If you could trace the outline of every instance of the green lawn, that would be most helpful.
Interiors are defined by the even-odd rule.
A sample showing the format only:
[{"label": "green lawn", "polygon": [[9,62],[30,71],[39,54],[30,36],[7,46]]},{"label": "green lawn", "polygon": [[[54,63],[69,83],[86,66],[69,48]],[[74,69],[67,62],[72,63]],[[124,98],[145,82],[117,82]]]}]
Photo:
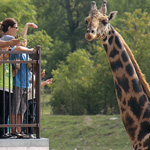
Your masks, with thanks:
[{"label": "green lawn", "polygon": [[[128,137],[123,126],[120,116],[99,115],[93,116],[77,116],[55,115],[45,114],[47,115],[42,115],[41,124],[42,127],[41,132],[41,137],[49,138],[50,142],[50,150],[73,150],[77,147],[77,150],[132,150],[132,146],[131,145]],[[118,117],[118,119],[114,120],[109,119],[113,117]]]},{"label": "green lawn", "polygon": [[[41,137],[48,138],[49,138],[50,144],[49,142],[50,148],[50,150],[74,150],[76,147],[76,150],[133,150],[133,149],[130,142],[124,127],[121,119],[119,115],[102,115],[84,116],[80,116],[58,115],[53,115],[50,107],[47,102],[48,102],[49,97],[44,96],[42,99],[41,124]],[[113,118],[115,117],[118,119],[112,120],[110,119]]]}]

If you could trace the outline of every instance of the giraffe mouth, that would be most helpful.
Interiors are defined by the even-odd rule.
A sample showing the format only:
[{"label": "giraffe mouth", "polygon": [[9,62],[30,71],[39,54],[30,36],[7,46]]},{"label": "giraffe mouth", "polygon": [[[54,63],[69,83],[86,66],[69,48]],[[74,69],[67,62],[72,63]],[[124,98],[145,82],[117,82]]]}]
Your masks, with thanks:
[{"label": "giraffe mouth", "polygon": [[96,37],[96,35],[91,33],[87,33],[85,34],[85,38],[87,41],[91,41],[95,39]]}]

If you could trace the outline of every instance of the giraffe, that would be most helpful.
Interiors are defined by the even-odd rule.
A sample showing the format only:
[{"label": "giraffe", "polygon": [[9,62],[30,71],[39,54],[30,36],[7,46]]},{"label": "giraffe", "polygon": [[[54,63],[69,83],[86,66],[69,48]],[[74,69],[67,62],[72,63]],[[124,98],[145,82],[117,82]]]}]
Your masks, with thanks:
[{"label": "giraffe", "polygon": [[145,79],[145,77],[142,73],[131,51],[119,33],[114,29],[110,23],[113,18],[117,15],[117,11],[111,12],[108,16],[106,15],[107,11],[107,1],[103,0],[101,8],[97,10],[96,2],[92,0],[91,9],[89,15],[85,20],[87,25],[87,30],[85,34],[86,40],[91,41],[97,39],[99,39],[105,49],[106,53],[110,66],[113,76],[118,105],[119,106],[120,114],[126,130],[134,149],[137,150],[150,150],[150,89],[148,84]]}]

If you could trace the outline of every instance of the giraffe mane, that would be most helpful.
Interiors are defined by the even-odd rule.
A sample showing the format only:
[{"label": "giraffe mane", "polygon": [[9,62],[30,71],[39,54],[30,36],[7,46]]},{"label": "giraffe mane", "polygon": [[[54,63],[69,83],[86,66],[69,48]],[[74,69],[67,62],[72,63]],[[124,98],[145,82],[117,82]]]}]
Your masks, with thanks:
[{"label": "giraffe mane", "polygon": [[142,72],[140,68],[135,59],[133,54],[128,46],[121,35],[118,33],[118,34],[120,38],[123,43],[123,44],[127,51],[129,55],[129,57],[130,57],[132,62],[134,66],[140,81],[148,97],[150,98],[150,89],[149,85],[146,80],[145,77],[145,76]]}]

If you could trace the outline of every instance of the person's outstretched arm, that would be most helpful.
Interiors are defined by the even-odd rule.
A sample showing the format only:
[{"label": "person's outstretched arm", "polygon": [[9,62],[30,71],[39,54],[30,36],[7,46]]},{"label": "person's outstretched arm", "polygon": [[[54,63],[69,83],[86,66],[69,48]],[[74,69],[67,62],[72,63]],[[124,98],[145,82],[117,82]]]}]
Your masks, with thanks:
[{"label": "person's outstretched arm", "polygon": [[19,42],[19,40],[17,39],[13,39],[9,41],[1,41],[0,39],[0,48],[4,48],[4,47],[17,45]]},{"label": "person's outstretched arm", "polygon": [[26,23],[24,28],[22,32],[22,35],[25,36],[26,36],[28,31],[28,27],[34,28],[38,28],[38,26],[36,24],[32,23],[28,22],[30,23]]},{"label": "person's outstretched arm", "polygon": [[13,49],[16,51],[34,51],[34,48],[29,49],[29,48],[22,46],[17,46]]},{"label": "person's outstretched arm", "polygon": [[52,80],[54,79],[51,78],[41,83],[40,87],[42,88],[43,87],[46,85],[48,85],[52,84]]}]

